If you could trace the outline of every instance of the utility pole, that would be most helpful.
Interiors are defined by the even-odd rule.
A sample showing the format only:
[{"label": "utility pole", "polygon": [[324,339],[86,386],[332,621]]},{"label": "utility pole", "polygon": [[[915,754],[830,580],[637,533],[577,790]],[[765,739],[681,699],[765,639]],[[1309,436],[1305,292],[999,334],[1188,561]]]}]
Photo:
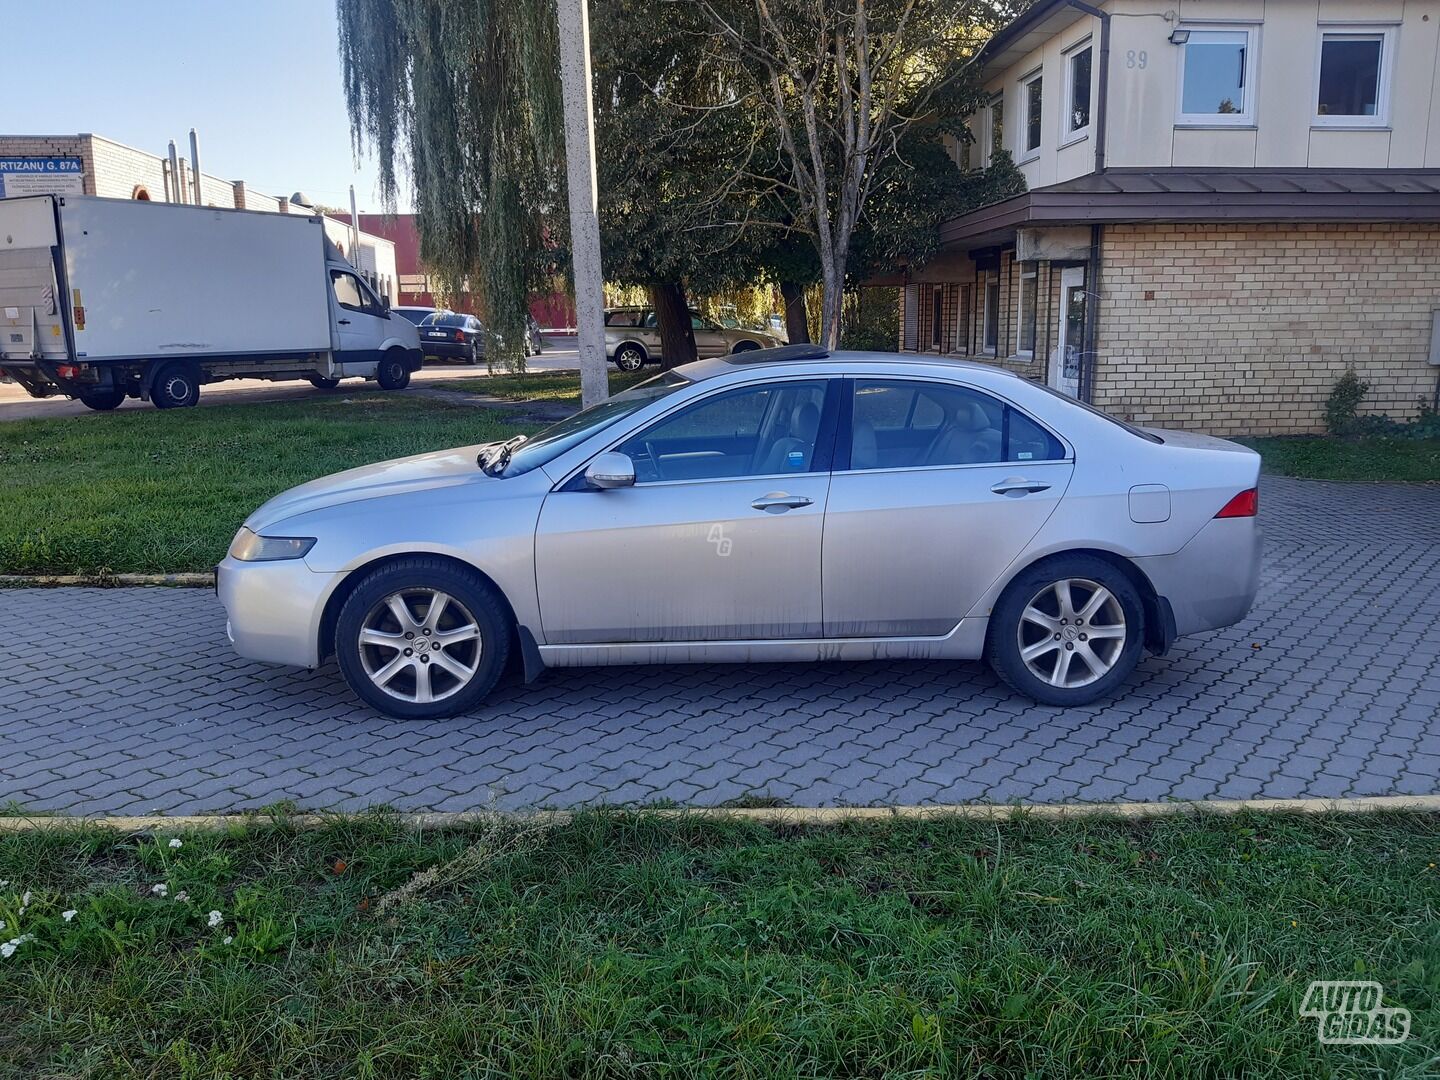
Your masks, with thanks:
[{"label": "utility pole", "polygon": [[577,338],[581,378],[582,405],[587,408],[608,398],[603,318],[603,281],[598,223],[587,0],[556,0],[559,35],[560,65],[564,111],[565,145],[573,272],[576,298]]}]

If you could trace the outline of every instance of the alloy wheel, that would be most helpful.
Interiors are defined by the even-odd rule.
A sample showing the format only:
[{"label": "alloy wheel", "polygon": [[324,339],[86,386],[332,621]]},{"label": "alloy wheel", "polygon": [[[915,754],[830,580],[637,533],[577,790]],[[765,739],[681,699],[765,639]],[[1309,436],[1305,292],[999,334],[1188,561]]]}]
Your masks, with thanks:
[{"label": "alloy wheel", "polygon": [[1098,680],[1114,668],[1125,647],[1127,628],[1123,606],[1114,594],[1098,582],[1083,578],[1067,578],[1044,585],[1031,599],[1022,612],[1017,632],[1020,657],[1032,675],[1053,687],[1079,688]]},{"label": "alloy wheel", "polygon": [[442,701],[467,687],[480,666],[483,644],[477,620],[463,604],[445,592],[429,588],[409,588],[392,593],[375,604],[365,618],[359,636],[359,654],[365,674],[378,690],[400,701],[422,703]]}]

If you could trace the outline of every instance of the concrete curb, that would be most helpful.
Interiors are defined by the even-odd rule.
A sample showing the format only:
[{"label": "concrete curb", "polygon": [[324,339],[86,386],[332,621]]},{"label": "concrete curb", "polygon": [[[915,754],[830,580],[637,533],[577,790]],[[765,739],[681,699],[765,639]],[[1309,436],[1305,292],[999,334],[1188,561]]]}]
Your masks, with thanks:
[{"label": "concrete curb", "polygon": [[[1001,821],[1024,817],[1053,821],[1090,817],[1141,819],[1192,814],[1231,815],[1246,811],[1271,813],[1350,814],[1391,811],[1440,812],[1440,795],[1386,796],[1343,799],[1272,799],[1145,803],[1039,804],[959,804],[955,805],[835,808],[777,807],[744,808],[722,807],[639,809],[635,812],[660,818],[738,820],[780,824],[826,826],[857,822],[946,819]],[[82,825],[128,832],[188,829],[212,829],[279,822],[295,828],[315,828],[359,817],[365,813],[300,813],[287,816],[259,811],[246,813],[184,816],[0,816],[0,833],[15,833],[38,829],[61,829]],[[573,811],[544,810],[528,812],[487,811],[397,814],[400,821],[418,828],[451,828],[484,821],[536,821],[561,826],[575,816]]]},{"label": "concrete curb", "polygon": [[188,572],[186,573],[148,574],[129,573],[90,575],[0,575],[0,588],[109,587],[151,587],[155,586],[209,588],[214,586],[214,574],[210,572]]}]

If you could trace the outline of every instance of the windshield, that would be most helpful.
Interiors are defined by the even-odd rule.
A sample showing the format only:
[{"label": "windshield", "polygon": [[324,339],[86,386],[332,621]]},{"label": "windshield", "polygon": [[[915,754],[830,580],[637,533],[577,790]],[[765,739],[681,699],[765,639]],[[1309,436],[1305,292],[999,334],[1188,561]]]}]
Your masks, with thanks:
[{"label": "windshield", "polygon": [[514,449],[513,454],[502,475],[508,477],[520,475],[542,466],[602,430],[652,402],[669,395],[689,384],[690,380],[673,371],[667,371],[541,431]]}]

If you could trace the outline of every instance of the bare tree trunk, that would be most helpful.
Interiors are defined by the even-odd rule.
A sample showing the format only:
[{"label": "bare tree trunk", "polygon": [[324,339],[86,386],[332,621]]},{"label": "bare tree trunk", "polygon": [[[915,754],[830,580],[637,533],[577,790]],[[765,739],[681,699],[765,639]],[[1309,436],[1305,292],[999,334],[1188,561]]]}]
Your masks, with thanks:
[{"label": "bare tree trunk", "polygon": [[682,282],[663,282],[650,285],[648,289],[651,305],[655,309],[661,337],[662,365],[666,369],[696,360],[698,356],[686,290]]},{"label": "bare tree trunk", "polygon": [[798,282],[782,281],[779,287],[784,303],[784,311],[788,342],[792,344],[810,343],[810,338],[804,286]]}]

